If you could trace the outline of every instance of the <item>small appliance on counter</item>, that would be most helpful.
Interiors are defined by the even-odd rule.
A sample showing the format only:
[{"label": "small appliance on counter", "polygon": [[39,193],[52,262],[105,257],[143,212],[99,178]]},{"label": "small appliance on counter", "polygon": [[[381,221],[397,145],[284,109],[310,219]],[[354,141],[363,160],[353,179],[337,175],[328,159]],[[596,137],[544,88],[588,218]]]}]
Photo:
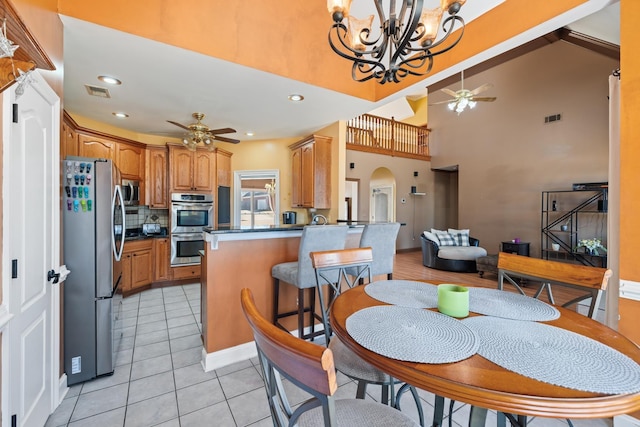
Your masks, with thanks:
[{"label": "small appliance on counter", "polygon": [[[148,217],[142,225],[142,233],[145,235],[157,235],[162,233],[162,228],[159,222],[157,222],[159,217],[155,215],[150,215],[152,216]],[[148,222],[149,219],[154,222]]]},{"label": "small appliance on counter", "polygon": [[283,212],[283,224],[296,224],[296,212],[294,211],[287,211]]}]

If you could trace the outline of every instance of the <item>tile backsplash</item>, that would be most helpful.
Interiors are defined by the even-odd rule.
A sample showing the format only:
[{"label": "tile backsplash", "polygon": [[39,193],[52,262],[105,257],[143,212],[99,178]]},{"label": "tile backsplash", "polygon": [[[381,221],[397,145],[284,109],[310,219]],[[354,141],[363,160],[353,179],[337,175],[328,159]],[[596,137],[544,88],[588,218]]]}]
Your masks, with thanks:
[{"label": "tile backsplash", "polygon": [[[158,222],[163,227],[168,227],[169,214],[167,209],[151,209],[146,206],[138,206],[134,207],[126,207],[126,229],[141,228],[145,222],[150,223]],[[151,218],[152,215],[156,215],[158,218],[155,222]]]}]

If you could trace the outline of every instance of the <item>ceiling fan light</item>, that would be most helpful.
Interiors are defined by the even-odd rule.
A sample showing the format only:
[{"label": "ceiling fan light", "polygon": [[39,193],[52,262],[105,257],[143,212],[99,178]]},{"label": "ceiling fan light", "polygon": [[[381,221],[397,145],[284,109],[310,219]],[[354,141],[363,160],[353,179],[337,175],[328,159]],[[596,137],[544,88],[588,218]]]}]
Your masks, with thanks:
[{"label": "ceiling fan light", "polygon": [[369,17],[364,19],[358,19],[352,16],[348,16],[348,42],[353,49],[357,51],[364,52],[366,49],[366,45],[364,44],[369,36],[374,16],[375,15],[369,15]]},{"label": "ceiling fan light", "polygon": [[452,111],[454,110],[456,106],[456,102],[451,102],[447,104],[448,108]]},{"label": "ceiling fan light", "polygon": [[442,8],[434,8],[436,9],[423,10],[420,18],[420,22],[423,26],[424,33],[419,40],[419,43],[424,47],[430,46],[436,38],[438,33],[440,23],[443,12]]},{"label": "ceiling fan light", "polygon": [[183,144],[185,145],[189,145],[190,142],[189,141],[185,136],[182,140]]},{"label": "ceiling fan light", "polygon": [[473,109],[476,106],[477,102],[475,101],[469,101],[468,106],[469,104],[469,108]]}]

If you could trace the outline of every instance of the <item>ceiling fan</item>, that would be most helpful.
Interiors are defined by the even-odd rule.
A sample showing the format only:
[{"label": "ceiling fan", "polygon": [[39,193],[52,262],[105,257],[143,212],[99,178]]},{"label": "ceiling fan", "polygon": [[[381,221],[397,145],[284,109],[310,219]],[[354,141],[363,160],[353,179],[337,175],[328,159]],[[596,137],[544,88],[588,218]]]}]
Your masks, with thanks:
[{"label": "ceiling fan", "polygon": [[174,121],[168,120],[166,121],[187,131],[187,135],[183,139],[183,143],[188,146],[194,147],[201,142],[208,146],[215,140],[236,144],[240,142],[239,140],[220,136],[222,134],[231,133],[235,133],[236,129],[229,128],[211,129],[200,121],[206,116],[202,113],[196,112],[191,115],[197,122],[188,125],[184,125]]},{"label": "ceiling fan", "polygon": [[440,89],[445,93],[453,97],[452,99],[431,104],[429,105],[447,104],[449,109],[458,113],[459,114],[467,107],[474,108],[477,102],[492,102],[496,100],[496,97],[481,97],[475,96],[489,89],[494,85],[487,83],[482,85],[472,90],[468,90],[464,88],[464,72],[461,72],[461,89],[455,92],[447,88]]}]

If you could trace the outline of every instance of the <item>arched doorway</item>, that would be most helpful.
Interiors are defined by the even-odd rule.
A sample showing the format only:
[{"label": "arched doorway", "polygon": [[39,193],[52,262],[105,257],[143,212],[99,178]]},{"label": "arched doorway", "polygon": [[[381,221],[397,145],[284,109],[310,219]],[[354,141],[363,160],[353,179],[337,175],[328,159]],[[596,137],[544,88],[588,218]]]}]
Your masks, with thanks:
[{"label": "arched doorway", "polygon": [[371,176],[370,183],[370,200],[369,221],[376,222],[386,222],[395,221],[396,214],[395,203],[395,195],[396,185],[395,178],[390,170],[385,167],[375,169]]}]

